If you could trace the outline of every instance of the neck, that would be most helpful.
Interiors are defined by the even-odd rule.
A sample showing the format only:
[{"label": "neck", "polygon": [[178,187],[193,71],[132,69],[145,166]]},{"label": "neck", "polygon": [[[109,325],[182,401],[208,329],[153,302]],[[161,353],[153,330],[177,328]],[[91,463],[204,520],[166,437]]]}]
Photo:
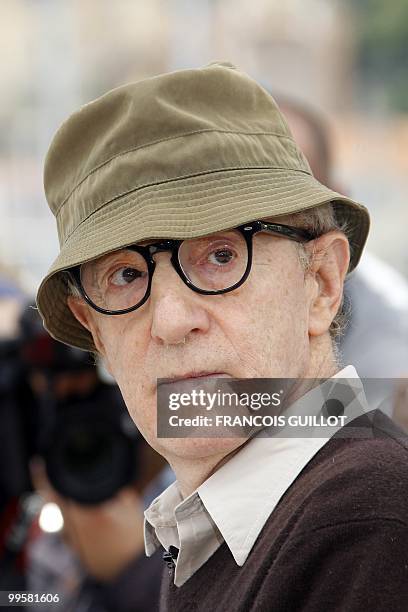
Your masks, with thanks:
[{"label": "neck", "polygon": [[310,339],[310,357],[308,365],[305,369],[303,376],[305,378],[327,379],[331,377],[339,371],[340,367],[336,360],[336,358],[331,339],[328,333],[327,334]]},{"label": "neck", "polygon": [[235,454],[239,451],[242,446],[247,443],[246,439],[243,444],[229,453],[223,453],[209,457],[194,460],[190,458],[186,459],[179,457],[168,459],[171,467],[176,475],[179,489],[184,500],[187,497],[202,484]]}]

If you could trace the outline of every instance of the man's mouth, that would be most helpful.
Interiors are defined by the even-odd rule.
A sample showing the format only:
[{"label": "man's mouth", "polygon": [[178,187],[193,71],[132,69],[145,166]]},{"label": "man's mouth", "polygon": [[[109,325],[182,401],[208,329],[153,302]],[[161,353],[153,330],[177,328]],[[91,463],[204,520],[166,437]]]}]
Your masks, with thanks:
[{"label": "man's mouth", "polygon": [[160,379],[167,384],[177,382],[183,380],[189,380],[215,378],[231,378],[231,375],[224,372],[216,371],[191,371],[186,373],[178,375],[173,375],[165,378]]}]

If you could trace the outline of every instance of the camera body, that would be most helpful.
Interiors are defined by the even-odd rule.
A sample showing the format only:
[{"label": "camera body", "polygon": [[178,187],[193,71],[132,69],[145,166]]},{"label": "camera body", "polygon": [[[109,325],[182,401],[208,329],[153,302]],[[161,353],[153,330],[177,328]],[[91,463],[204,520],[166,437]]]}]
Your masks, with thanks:
[{"label": "camera body", "polygon": [[0,473],[0,501],[33,490],[28,467],[30,458],[36,454],[44,459],[47,475],[53,487],[62,495],[83,504],[98,504],[114,496],[118,490],[137,479],[141,436],[129,416],[118,387],[102,381],[92,355],[56,341],[45,332],[37,311],[30,305],[24,311],[20,320],[20,336],[15,340],[0,343],[0,415],[2,422],[0,437],[0,458],[3,466],[9,466]]}]

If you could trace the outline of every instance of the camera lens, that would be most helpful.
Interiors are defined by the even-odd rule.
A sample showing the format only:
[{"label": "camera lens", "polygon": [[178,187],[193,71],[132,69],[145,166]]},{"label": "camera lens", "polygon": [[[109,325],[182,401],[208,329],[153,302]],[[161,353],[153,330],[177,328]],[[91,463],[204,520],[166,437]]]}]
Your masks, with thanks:
[{"label": "camera lens", "polygon": [[130,420],[117,389],[105,389],[102,396],[98,395],[92,401],[80,402],[56,410],[56,419],[44,455],[48,478],[55,489],[64,496],[83,504],[95,504],[100,503],[114,496],[118,490],[134,481],[137,475],[137,456],[139,445],[139,435],[133,423],[128,427],[123,427],[123,416]]}]

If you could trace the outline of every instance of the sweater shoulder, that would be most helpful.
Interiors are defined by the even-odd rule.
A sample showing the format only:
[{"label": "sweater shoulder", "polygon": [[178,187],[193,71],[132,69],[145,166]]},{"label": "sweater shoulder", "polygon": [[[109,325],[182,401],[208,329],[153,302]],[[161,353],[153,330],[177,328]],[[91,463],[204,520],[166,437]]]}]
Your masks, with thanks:
[{"label": "sweater shoulder", "polygon": [[316,454],[299,475],[283,497],[277,509],[279,514],[279,506],[291,515],[290,521],[295,531],[313,530],[331,524],[375,519],[394,520],[408,525],[408,453],[407,436],[385,416],[385,421],[381,418],[381,422],[387,426],[381,430],[382,425],[373,427],[374,436],[363,438],[333,438]]}]

